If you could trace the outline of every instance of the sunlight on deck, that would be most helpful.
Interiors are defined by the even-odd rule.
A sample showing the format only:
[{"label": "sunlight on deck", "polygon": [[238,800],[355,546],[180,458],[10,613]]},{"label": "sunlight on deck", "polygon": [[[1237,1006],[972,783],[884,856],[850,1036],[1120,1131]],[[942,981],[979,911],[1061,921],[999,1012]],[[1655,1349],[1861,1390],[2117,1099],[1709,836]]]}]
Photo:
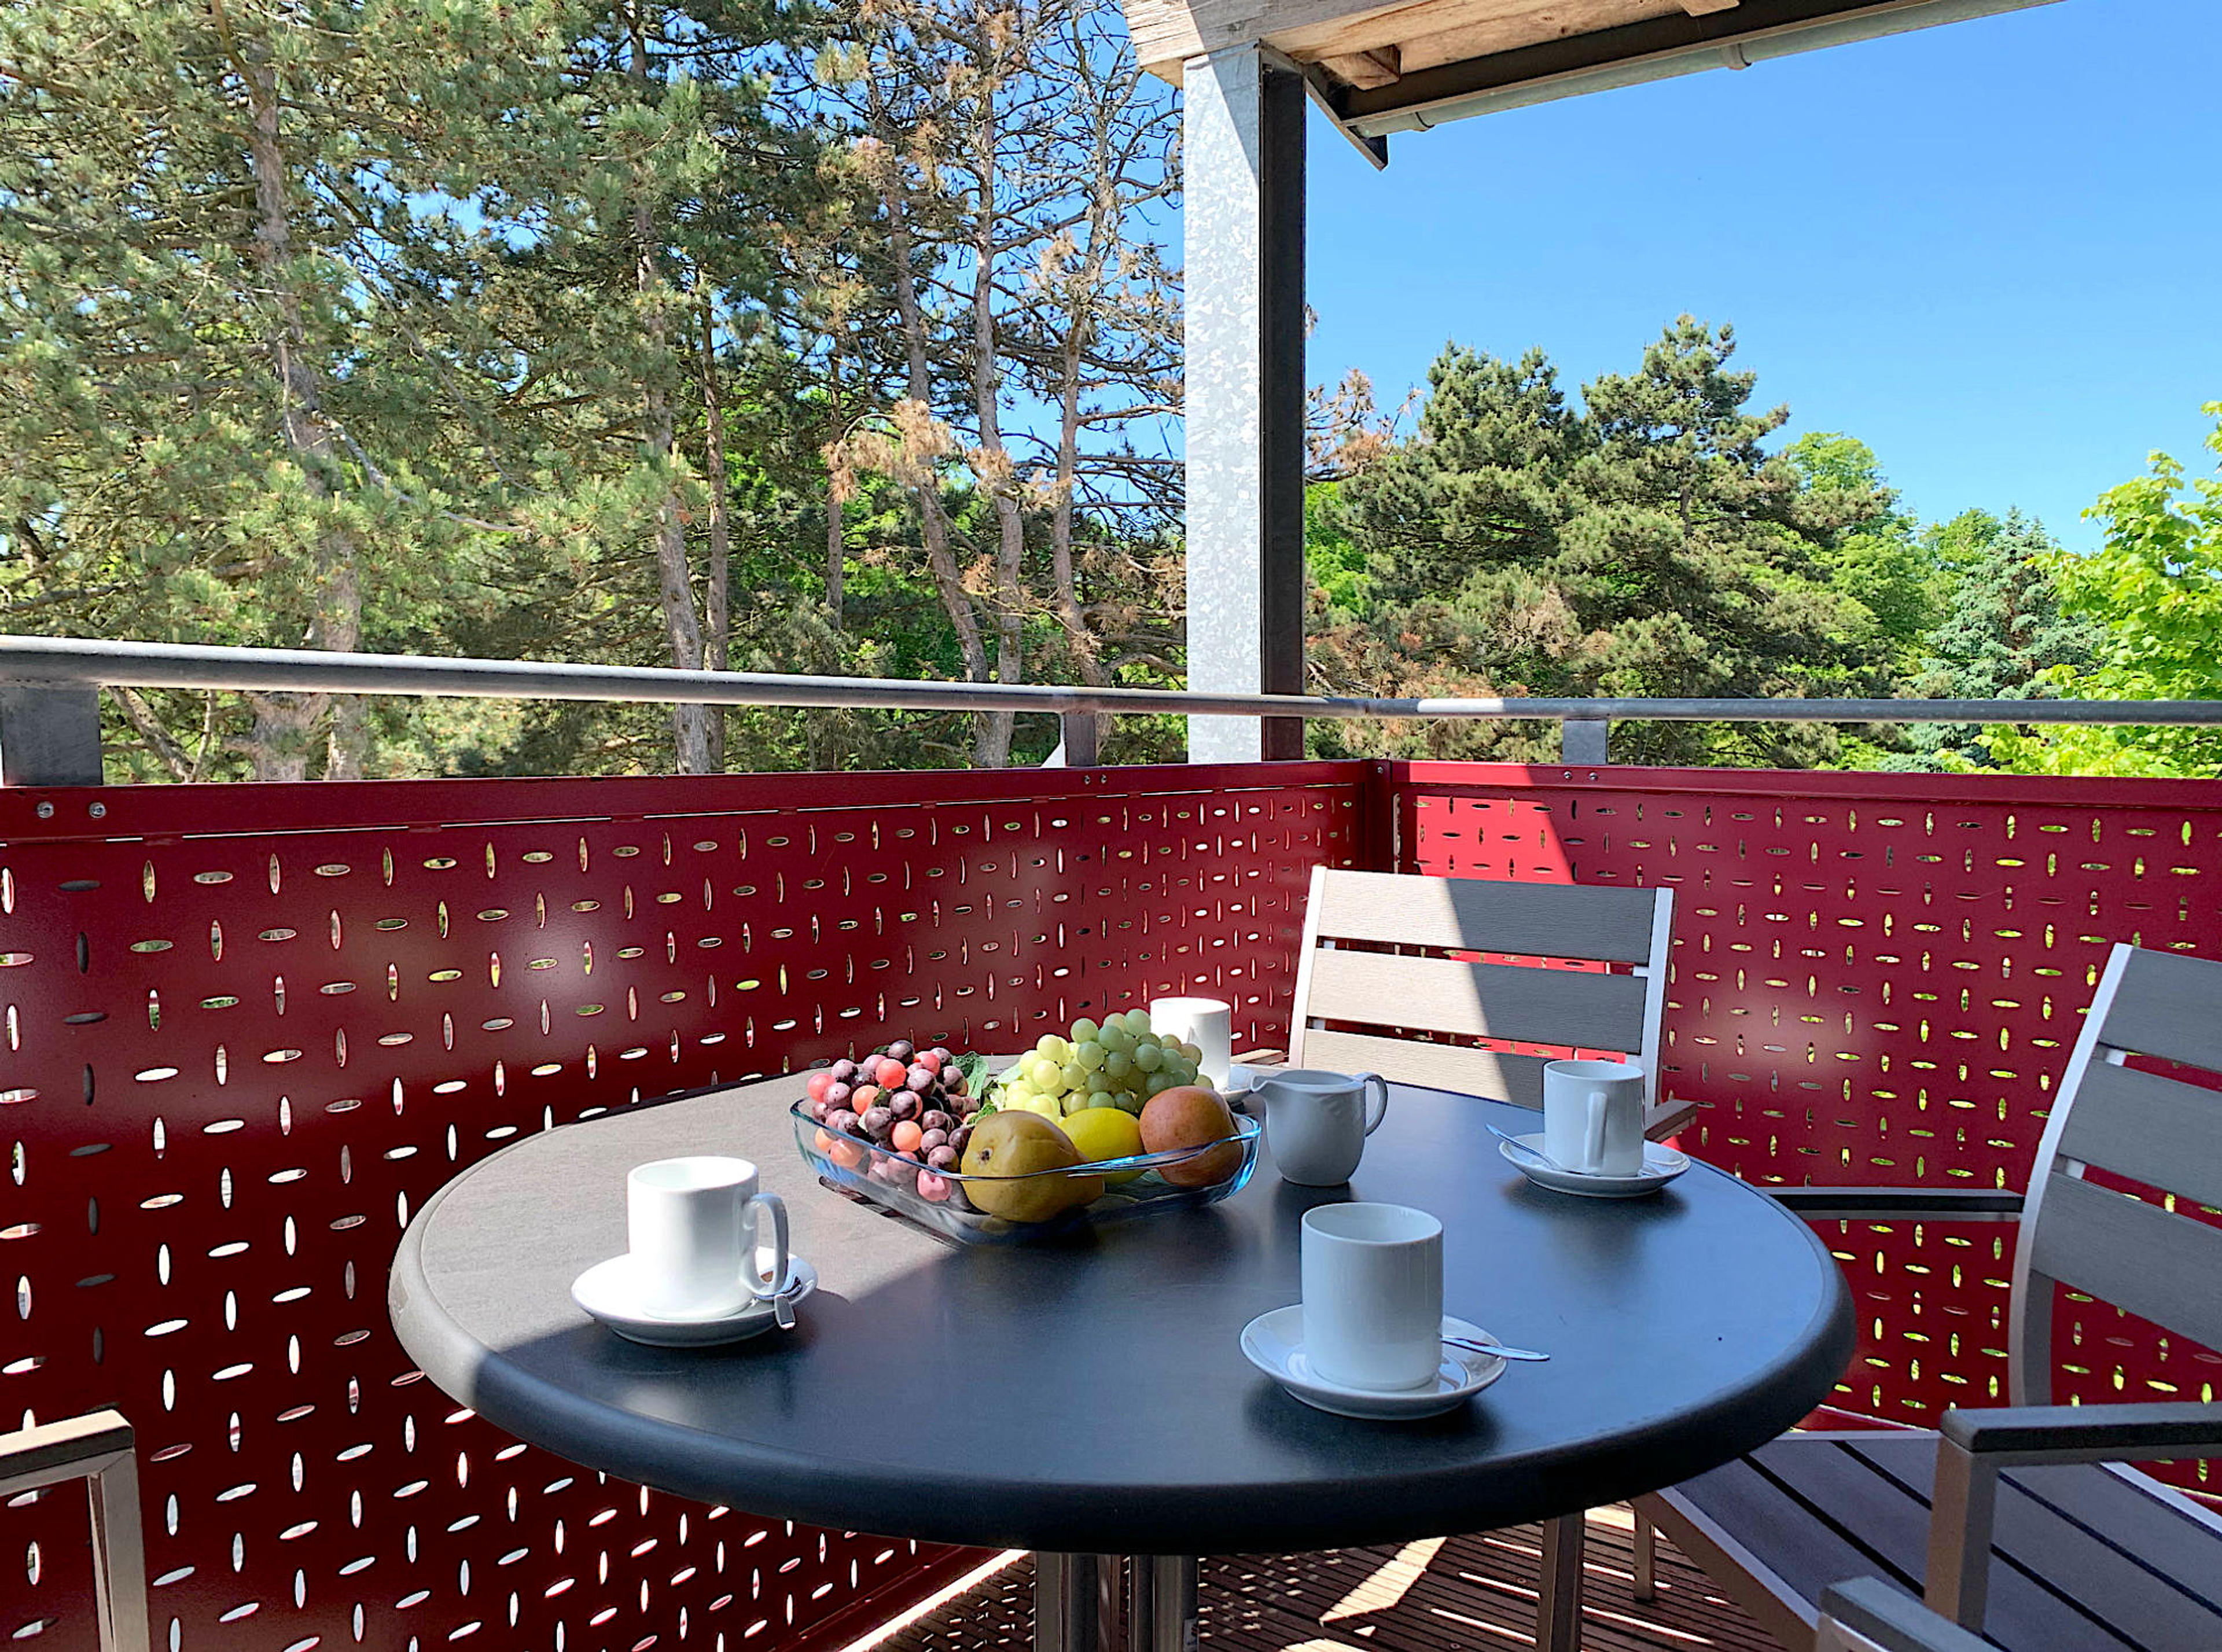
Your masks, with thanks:
[{"label": "sunlight on deck", "polygon": [[[1203,1562],[1200,1643],[1223,1652],[1453,1652],[1532,1645],[1540,1532],[1531,1525],[1487,1534],[1290,1556],[1213,1558]],[[1627,1508],[1592,1511],[1588,1524],[1583,1646],[1591,1652],[1774,1652],[1775,1643],[1669,1544],[1660,1543],[1656,1599],[1638,1604],[1632,1596],[1632,1521]],[[1029,1559],[1000,1568],[879,1643],[887,1652],[1030,1652],[1033,1568]]]}]

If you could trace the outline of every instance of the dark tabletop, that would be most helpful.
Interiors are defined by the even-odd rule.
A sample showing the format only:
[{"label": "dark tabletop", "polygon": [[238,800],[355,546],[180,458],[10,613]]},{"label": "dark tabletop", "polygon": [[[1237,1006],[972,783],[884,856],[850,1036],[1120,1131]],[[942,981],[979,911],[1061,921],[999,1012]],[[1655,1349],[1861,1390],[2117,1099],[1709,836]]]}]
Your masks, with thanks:
[{"label": "dark tabletop", "polygon": [[[1828,1395],[1854,1347],[1849,1299],[1839,1267],[1807,1226],[1736,1180],[1700,1165],[1654,1198],[1583,1201],[1531,1188],[1497,1153],[1482,1122],[1535,1128],[1534,1113],[1402,1086],[1346,1190],[1307,1190],[1282,1183],[1265,1154],[1250,1186],[1219,1206],[1136,1217],[1058,1247],[953,1247],[819,1186],[798,1157],[786,1108],[800,1089],[791,1078],[601,1117],[523,1140],[454,1179],[415,1216],[399,1248],[388,1289],[392,1319],[408,1352],[443,1391],[519,1437],[622,1478],[771,1516],[917,1539],[1073,1552],[1207,1553],[1289,1551],[1491,1529],[1598,1505],[1715,1467],[1789,1428]],[[1297,1222],[1309,1207],[1349,1197],[1416,1204],[1444,1221],[1447,1310],[1554,1360],[1510,1367],[1495,1385],[1444,1417],[1400,1424],[1346,1420],[1304,1407],[1246,1362],[1238,1334],[1252,1316],[1299,1299]],[[694,1152],[751,1157],[792,1209],[795,1248],[821,1276],[795,1330],[721,1348],[667,1351],[630,1344],[584,1316],[568,1294],[580,1271],[625,1248],[625,1171],[637,1162]]]}]

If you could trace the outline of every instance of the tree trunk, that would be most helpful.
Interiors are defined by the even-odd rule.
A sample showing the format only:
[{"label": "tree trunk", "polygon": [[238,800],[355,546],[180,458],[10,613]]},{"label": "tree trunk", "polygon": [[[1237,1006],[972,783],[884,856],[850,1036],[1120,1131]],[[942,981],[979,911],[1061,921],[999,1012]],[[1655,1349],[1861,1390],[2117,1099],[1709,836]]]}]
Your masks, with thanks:
[{"label": "tree trunk", "polygon": [[[1002,384],[995,320],[997,238],[1005,229],[996,218],[999,125],[995,101],[999,77],[991,72],[981,93],[981,117],[975,138],[977,196],[974,207],[972,387],[983,460],[975,468],[990,488],[998,528],[995,568],[996,677],[1000,682],[1020,682],[1026,678],[1022,652],[1024,518],[1014,493],[1018,480],[1001,434],[999,399]],[[1014,727],[1014,713],[995,712],[982,717],[975,740],[975,757],[982,767],[1007,767]],[[978,39],[983,60],[997,50],[983,28]]]},{"label": "tree trunk", "polygon": [[129,687],[113,684],[106,689],[173,781],[183,782],[193,778],[192,766],[187,760],[182,748],[164,727],[154,709],[137,691]]},{"label": "tree trunk", "polygon": [[[668,468],[675,464],[673,414],[668,393],[660,377],[667,358],[668,330],[652,204],[643,196],[636,198],[631,218],[637,245],[637,286],[642,295],[651,358],[650,382],[644,386],[644,422],[651,459]],[[676,485],[667,485],[656,510],[655,551],[667,639],[675,668],[700,670],[704,662],[703,631],[691,583],[683,520]],[[679,704],[672,710],[676,771],[693,774],[712,772],[708,707]],[[650,79],[644,0],[631,0],[624,19],[631,38],[631,74],[643,99]]]},{"label": "tree trunk", "polygon": [[[706,667],[712,671],[725,671],[730,668],[730,524],[725,418],[719,391],[714,344],[714,321],[710,300],[706,297],[701,305],[702,368],[706,417],[705,451],[710,488],[710,567],[706,603]],[[725,713],[723,707],[706,707],[713,770],[722,772],[725,765]]]},{"label": "tree trunk", "polygon": [[[367,705],[360,695],[335,696],[326,744],[325,779],[348,781],[363,779],[368,742]],[[361,605],[357,570],[352,555],[333,569],[328,579],[329,600],[323,616],[324,631],[318,645],[325,649],[354,652],[360,645]]]},{"label": "tree trunk", "polygon": [[826,600],[833,630],[838,633],[844,629],[844,587],[845,567],[845,549],[843,500],[829,485],[826,501],[827,524],[825,571]]},{"label": "tree trunk", "polygon": [[[248,95],[250,116],[248,141],[256,206],[254,261],[278,312],[267,345],[280,393],[282,439],[303,473],[304,489],[317,501],[329,499],[338,473],[337,443],[323,413],[318,379],[309,360],[299,298],[291,284],[291,229],[279,122],[281,103],[276,70],[262,49],[235,41],[220,3],[213,13]],[[352,651],[359,645],[361,611],[353,536],[329,524],[317,534],[311,610],[304,643],[308,648]],[[332,701],[327,694],[273,694],[254,697],[254,722],[247,743],[258,780],[305,779],[314,726]],[[342,771],[360,772],[364,737],[359,705],[344,738],[336,729],[331,747]]]},{"label": "tree trunk", "polygon": [[[970,682],[989,682],[988,660],[980,626],[951,550],[948,522],[940,500],[938,475],[931,455],[923,456],[911,490],[919,506],[929,568],[938,595],[955,631]],[[907,399],[917,405],[919,419],[929,418],[933,404],[925,320],[911,267],[913,249],[901,181],[890,176],[882,194],[888,213],[894,292],[904,333],[907,354]]]},{"label": "tree trunk", "polygon": [[[1073,545],[1079,451],[1081,369],[1088,322],[1077,304],[1068,313],[1069,330],[1060,360],[1060,422],[1055,497],[1051,521],[1051,562],[1056,610],[1083,682],[1091,686],[1106,686],[1109,681],[1078,599]],[[1083,295],[1093,293],[1102,260],[1090,248],[1091,275],[1080,290]],[[1108,719],[1095,717],[1098,750],[1102,745]]]}]

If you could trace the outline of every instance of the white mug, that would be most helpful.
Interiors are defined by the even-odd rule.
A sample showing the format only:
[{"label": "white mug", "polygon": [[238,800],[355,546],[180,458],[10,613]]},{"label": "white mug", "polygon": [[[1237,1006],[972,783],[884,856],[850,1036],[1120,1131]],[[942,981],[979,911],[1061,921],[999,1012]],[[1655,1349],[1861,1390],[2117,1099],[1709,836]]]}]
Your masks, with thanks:
[{"label": "white mug", "polygon": [[1644,1071],[1635,1063],[1594,1060],[1557,1060],[1546,1064],[1543,1078],[1545,1155],[1564,1170],[1611,1176],[1640,1174],[1644,1165]]},{"label": "white mug", "polygon": [[[628,1175],[628,1236],[644,1311],[667,1317],[709,1316],[731,1313],[750,1299],[769,1300],[785,1285],[791,1259],[788,1212],[778,1195],[759,1191],[757,1165],[738,1158],[699,1155],[655,1161],[634,1167]],[[763,1215],[771,1215],[775,1265],[769,1279],[757,1274],[756,1259]]]},{"label": "white mug", "polygon": [[1415,1389],[1434,1383],[1441,1364],[1443,1286],[1441,1223],[1426,1212],[1387,1203],[1349,1203],[1319,1206],[1304,1214],[1301,1232],[1303,1356],[1313,1372],[1326,1381],[1378,1392]]},{"label": "white mug", "polygon": [[1215,1088],[1226,1088],[1231,1066],[1231,1006],[1221,1001],[1200,997],[1165,997],[1152,1000],[1148,1006],[1151,1026],[1159,1035],[1196,1045],[1202,1052],[1198,1065],[1200,1075]]},{"label": "white mug", "polygon": [[[1359,1167],[1366,1138],[1383,1122],[1389,1100],[1387,1082],[1378,1074],[1345,1075],[1325,1071],[1289,1069],[1258,1077],[1250,1087],[1264,1105],[1266,1142],[1283,1179],[1300,1185],[1334,1186],[1347,1182]],[[1369,1111],[1365,1102],[1369,1089],[1377,1092],[1378,1104]]]}]

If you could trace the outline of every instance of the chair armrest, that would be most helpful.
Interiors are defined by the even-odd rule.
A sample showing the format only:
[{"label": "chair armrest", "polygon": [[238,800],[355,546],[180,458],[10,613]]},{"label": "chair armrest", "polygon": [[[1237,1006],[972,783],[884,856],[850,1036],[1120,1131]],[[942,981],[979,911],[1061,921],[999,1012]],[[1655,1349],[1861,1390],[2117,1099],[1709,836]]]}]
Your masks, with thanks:
[{"label": "chair armrest", "polygon": [[1831,1647],[1830,1625],[1861,1637],[1850,1642],[1839,1636],[1833,1644],[1845,1646],[1871,1645],[1883,1652],[1991,1652],[1982,1638],[1941,1617],[1878,1578],[1868,1577],[1832,1586],[1823,1592],[1819,1606],[1822,1625],[1817,1646],[1825,1652]]},{"label": "chair armrest", "polygon": [[2023,1465],[2125,1461],[2222,1450],[2222,1404],[2163,1403],[1948,1410],[1940,1422],[1924,1584],[1925,1605],[1971,1630],[1983,1627],[1999,1471]]},{"label": "chair armrest", "polygon": [[1950,1221],[2018,1221],[2025,1196],[2011,1190],[1875,1186],[1763,1186],[1758,1189],[1792,1212],[1809,1220],[1888,1220],[1911,1216]]},{"label": "chair armrest", "polygon": [[107,1410],[0,1435],[0,1497],[97,1474],[119,1460],[131,1458],[135,1448],[132,1427],[117,1411]]},{"label": "chair armrest", "polygon": [[2222,1403],[2150,1403],[1947,1410],[1939,1428],[1945,1441],[1972,1455],[1998,1462],[2116,1461],[2222,1452]]}]

